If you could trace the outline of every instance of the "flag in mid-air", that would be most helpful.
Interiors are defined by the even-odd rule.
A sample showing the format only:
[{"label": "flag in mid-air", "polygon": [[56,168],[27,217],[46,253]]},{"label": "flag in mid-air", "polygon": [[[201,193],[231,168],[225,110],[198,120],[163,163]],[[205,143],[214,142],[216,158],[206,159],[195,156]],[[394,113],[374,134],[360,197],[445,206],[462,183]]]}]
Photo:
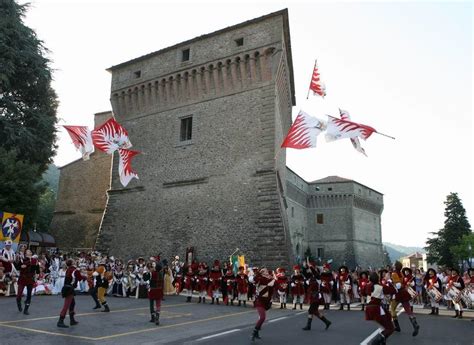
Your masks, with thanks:
[{"label": "flag in mid-air", "polygon": [[92,131],[92,137],[94,145],[100,150],[110,154],[119,149],[127,149],[133,146],[132,145],[128,137],[128,133],[125,128],[124,128],[112,118],[111,118],[98,128]]},{"label": "flag in mid-air", "polygon": [[317,94],[322,97],[326,96],[326,89],[324,83],[321,83],[319,70],[317,65],[317,61],[316,60],[314,67],[309,89],[313,91],[315,95],[316,94]]},{"label": "flag in mid-air", "polygon": [[66,125],[62,127],[64,127],[67,131],[71,138],[76,148],[81,152],[83,160],[88,160],[90,155],[94,152],[94,147],[92,138],[91,133],[87,126],[66,126]]},{"label": "flag in mid-air", "polygon": [[[363,147],[361,146],[360,141],[358,137],[354,138],[350,138],[352,144],[355,149],[359,152],[366,156],[368,156],[367,155]],[[339,109],[340,113],[340,117],[341,119],[350,121],[351,120],[349,112],[345,110]]]},{"label": "flag in mid-air", "polygon": [[325,129],[326,125],[323,121],[317,118],[313,117],[301,110],[290,128],[288,133],[281,146],[282,148],[284,147],[298,149],[304,149],[314,147],[316,147],[317,141],[317,136]]},{"label": "flag in mid-air", "polygon": [[130,181],[134,178],[138,179],[138,175],[132,168],[131,164],[132,158],[141,152],[125,149],[118,149],[119,155],[119,175],[121,184],[126,187]]},{"label": "flag in mid-air", "polygon": [[355,138],[359,137],[365,140],[369,138],[376,130],[369,126],[362,124],[356,123],[346,119],[340,118],[336,118],[328,115],[328,119],[326,135],[326,141],[332,141],[345,138]]}]

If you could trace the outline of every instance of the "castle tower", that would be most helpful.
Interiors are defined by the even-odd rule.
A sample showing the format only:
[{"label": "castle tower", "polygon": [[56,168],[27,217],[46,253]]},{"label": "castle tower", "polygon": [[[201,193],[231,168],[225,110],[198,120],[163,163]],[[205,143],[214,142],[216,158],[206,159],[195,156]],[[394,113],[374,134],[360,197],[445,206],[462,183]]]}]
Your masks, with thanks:
[{"label": "castle tower", "polygon": [[134,180],[124,189],[120,184],[117,174],[118,156],[114,157],[111,188],[108,192],[108,201],[95,248],[124,258],[161,252],[165,258],[178,254],[183,255],[187,247],[193,246],[199,260],[225,259],[238,248],[252,264],[287,265],[292,261],[285,196],[286,161],[284,152],[278,149],[291,124],[291,110],[295,102],[290,37],[287,10],[283,10],[178,44],[109,68],[112,75],[111,102],[116,119],[127,129],[134,149],[143,152],[134,158],[133,165],[141,180]]},{"label": "castle tower", "polygon": [[331,176],[308,183],[288,168],[287,175],[287,189],[288,215],[293,251],[296,257],[303,257],[305,250],[309,247],[313,256],[324,261],[332,259],[334,269],[344,264],[352,269],[357,265],[366,268],[370,266],[379,268],[384,262],[381,226],[381,215],[383,211],[383,194],[358,182],[336,176]]}]

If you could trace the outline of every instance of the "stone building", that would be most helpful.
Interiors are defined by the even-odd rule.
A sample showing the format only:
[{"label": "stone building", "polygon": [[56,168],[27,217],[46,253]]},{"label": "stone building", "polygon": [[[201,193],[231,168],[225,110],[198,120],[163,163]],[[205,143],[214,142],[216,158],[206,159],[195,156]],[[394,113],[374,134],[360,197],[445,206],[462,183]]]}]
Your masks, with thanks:
[{"label": "stone building", "polygon": [[283,10],[181,43],[112,67],[111,103],[116,119],[127,129],[135,149],[144,152],[134,158],[133,165],[140,177],[123,189],[118,180],[115,158],[107,204],[97,241],[97,249],[105,251],[113,249],[114,255],[127,257],[160,252],[167,257],[180,253],[193,245],[200,260],[225,259],[238,248],[253,264],[288,265],[292,260],[284,198],[286,168],[285,153],[277,150],[291,123],[291,111],[295,101],[290,36],[287,10]]},{"label": "stone building", "polygon": [[383,262],[383,252],[381,234],[381,214],[383,210],[383,194],[376,191],[355,181],[335,176],[331,176],[308,183],[290,169],[287,170],[286,191],[286,198],[288,206],[287,211],[291,232],[290,236],[295,257],[302,257],[309,246],[314,257],[319,258],[324,261],[332,259],[335,267],[344,264],[351,267],[358,265],[363,267],[374,266],[381,266]]},{"label": "stone building", "polygon": [[59,197],[52,225],[59,247],[92,247],[125,259],[161,253],[163,257],[183,256],[188,247],[193,247],[199,260],[225,259],[238,248],[251,264],[289,267],[309,247],[314,255],[326,260],[332,258],[336,264],[376,265],[383,260],[381,239],[380,218],[383,207],[383,195],[352,180],[330,177],[309,183],[286,167],[286,151],[278,149],[291,124],[291,114],[295,101],[290,38],[287,10],[283,10],[184,42],[112,67],[111,102],[115,119],[127,129],[134,149],[143,152],[135,157],[132,164],[140,179],[133,179],[125,189],[120,183],[117,174],[118,158],[95,152],[89,162],[77,161],[61,168]]},{"label": "stone building", "polygon": [[[81,158],[60,168],[59,190],[50,230],[54,236],[59,247],[63,249],[80,248],[93,248],[106,204],[107,196],[106,192],[110,187],[110,172],[112,161],[110,156],[97,149],[86,162]],[[103,124],[113,115],[111,111],[95,114],[94,123],[95,128]]]}]

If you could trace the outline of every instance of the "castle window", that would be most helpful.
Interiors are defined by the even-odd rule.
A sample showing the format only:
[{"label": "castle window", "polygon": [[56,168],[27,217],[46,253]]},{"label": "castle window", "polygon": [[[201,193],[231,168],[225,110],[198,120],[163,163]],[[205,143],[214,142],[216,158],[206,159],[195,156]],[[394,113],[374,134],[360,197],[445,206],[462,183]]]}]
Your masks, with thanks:
[{"label": "castle window", "polygon": [[294,207],[292,207],[291,210],[291,217],[294,217]]},{"label": "castle window", "polygon": [[141,71],[139,70],[134,72],[134,77],[138,79],[139,78],[141,77]]},{"label": "castle window", "polygon": [[316,218],[317,224],[324,224],[324,221],[323,214],[317,214],[317,220]]},{"label": "castle window", "polygon": [[320,191],[320,187],[316,186],[315,189],[316,191]]},{"label": "castle window", "polygon": [[244,45],[244,38],[242,37],[243,38],[239,38],[235,40],[236,45],[239,47]]},{"label": "castle window", "polygon": [[186,141],[190,141],[192,138],[192,116],[184,118],[181,119],[180,136],[180,140],[181,142]]},{"label": "castle window", "polygon": [[332,191],[332,187],[330,187],[329,186],[328,191]]},{"label": "castle window", "polygon": [[317,248],[317,257],[320,258],[324,258],[324,248]]},{"label": "castle window", "polygon": [[191,60],[190,59],[190,48],[189,48],[182,50],[182,57],[181,61],[183,62]]}]

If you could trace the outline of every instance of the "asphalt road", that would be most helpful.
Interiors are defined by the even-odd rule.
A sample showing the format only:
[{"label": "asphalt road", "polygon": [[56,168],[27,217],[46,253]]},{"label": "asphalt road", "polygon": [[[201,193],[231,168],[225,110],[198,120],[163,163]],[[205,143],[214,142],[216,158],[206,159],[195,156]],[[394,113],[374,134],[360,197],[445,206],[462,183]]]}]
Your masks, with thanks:
[{"label": "asphalt road", "polygon": [[[81,344],[223,344],[251,344],[250,337],[254,325],[257,319],[257,313],[252,307],[232,307],[193,303],[186,303],[184,296],[170,296],[164,301],[160,326],[149,323],[148,301],[141,299],[108,298],[112,313],[104,313],[92,310],[93,302],[89,296],[77,296],[76,318],[81,324],[67,329],[57,329],[56,324],[63,299],[57,296],[34,296],[30,310],[30,315],[26,316],[18,312],[14,298],[0,298],[0,344],[66,344],[70,345]],[[311,331],[301,331],[306,323],[306,311],[271,309],[261,332],[261,339],[252,344],[341,344],[359,344],[367,340],[377,329],[377,324],[365,321],[363,312],[353,306],[351,311],[330,310],[325,316],[332,321],[331,327],[326,331],[322,322],[314,319]],[[415,339],[411,335],[412,329],[407,316],[402,313],[399,317],[402,331],[393,335],[389,340],[388,344],[474,345],[474,322],[469,321],[474,317],[474,312],[466,312],[463,320],[450,318],[451,311],[441,311],[442,316],[427,316],[428,310],[416,309],[418,321],[421,327],[420,333]]]}]

